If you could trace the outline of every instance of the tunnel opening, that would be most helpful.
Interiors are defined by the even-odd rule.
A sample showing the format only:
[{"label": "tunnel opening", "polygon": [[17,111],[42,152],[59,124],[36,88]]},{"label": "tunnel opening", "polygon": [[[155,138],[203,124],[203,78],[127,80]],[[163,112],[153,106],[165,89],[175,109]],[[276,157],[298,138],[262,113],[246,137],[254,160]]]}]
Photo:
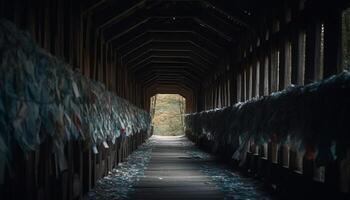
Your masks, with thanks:
[{"label": "tunnel opening", "polygon": [[155,135],[170,136],[179,136],[184,134],[184,116],[186,108],[186,99],[182,96],[178,94],[157,94],[152,96],[150,101],[151,103],[150,108],[151,106],[151,113],[153,128],[153,132]]}]

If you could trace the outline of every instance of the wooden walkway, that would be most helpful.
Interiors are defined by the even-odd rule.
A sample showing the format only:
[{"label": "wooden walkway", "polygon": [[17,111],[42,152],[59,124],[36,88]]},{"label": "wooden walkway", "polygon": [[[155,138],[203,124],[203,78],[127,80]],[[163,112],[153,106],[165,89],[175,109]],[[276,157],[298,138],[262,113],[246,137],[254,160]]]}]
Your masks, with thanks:
[{"label": "wooden walkway", "polygon": [[186,199],[190,200],[209,199],[213,200],[216,199],[225,199],[219,188],[214,183],[210,181],[208,176],[207,176],[199,171],[200,165],[204,162],[216,162],[213,160],[196,159],[186,154],[186,150],[194,148],[185,137],[166,137],[154,136],[155,143],[153,148],[151,160],[148,167],[145,172],[145,176],[141,178],[137,185],[135,187],[136,190],[130,198],[134,200],[165,200]]}]

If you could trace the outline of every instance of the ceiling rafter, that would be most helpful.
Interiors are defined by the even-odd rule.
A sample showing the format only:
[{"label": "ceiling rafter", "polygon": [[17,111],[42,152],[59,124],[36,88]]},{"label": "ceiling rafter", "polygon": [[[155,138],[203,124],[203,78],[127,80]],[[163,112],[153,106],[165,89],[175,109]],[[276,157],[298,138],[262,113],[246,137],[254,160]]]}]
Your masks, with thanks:
[{"label": "ceiling rafter", "polygon": [[181,79],[182,81],[185,77],[186,81],[191,80],[190,82],[192,83],[196,83],[200,84],[201,80],[201,78],[190,73],[186,68],[180,69],[179,68],[173,69],[177,73],[171,73],[171,70],[167,71],[160,69],[150,68],[149,71],[148,70],[146,74],[139,74],[135,75],[142,81],[145,81],[156,76],[158,77],[165,77],[170,78],[167,80],[176,80]]},{"label": "ceiling rafter", "polygon": [[[226,15],[222,16],[223,12],[219,13],[222,15],[213,15],[211,14],[213,10],[210,3],[206,2],[206,3],[199,1],[199,3],[192,3],[192,7],[185,6],[189,2],[183,3],[179,3],[168,5],[170,4],[158,1],[141,1],[122,12],[115,15],[114,14],[108,19],[97,20],[96,25],[99,29],[103,29],[109,26],[113,26],[123,21],[131,21],[135,19],[138,20],[153,16],[154,17],[196,17],[203,18],[205,13],[205,20],[211,20],[211,18],[216,22],[211,24],[221,25],[222,29],[224,24],[224,28],[230,27],[237,30],[241,28],[242,24],[246,24],[239,19],[231,20],[236,18],[235,17]],[[115,11],[111,13],[116,13]]]},{"label": "ceiling rafter", "polygon": [[137,44],[123,51],[120,51],[119,54],[120,54],[122,59],[130,54],[131,54],[138,51],[143,48],[153,47],[159,49],[171,50],[172,49],[180,49],[196,51],[200,55],[215,63],[219,58],[220,55],[222,55],[222,52],[209,50],[190,40],[180,41],[167,41],[157,40],[150,38],[152,39],[150,39],[146,41],[141,41]]},{"label": "ceiling rafter", "polygon": [[120,35],[120,37],[117,37],[109,42],[110,43],[117,48],[119,48],[124,45],[127,45],[127,43],[131,42],[139,37],[141,37],[148,32],[166,33],[187,32],[191,32],[197,35],[199,35],[203,38],[205,38],[218,46],[223,46],[221,47],[226,48],[230,42],[225,39],[220,37],[217,33],[205,28],[197,23],[190,19],[186,19],[176,20],[176,22],[168,23],[164,21],[157,19],[152,19],[131,30],[126,34]]},{"label": "ceiling rafter", "polygon": [[145,71],[141,71],[139,70],[134,72],[136,76],[142,76],[149,72],[147,71],[155,70],[164,72],[166,74],[178,74],[178,72],[174,70],[178,70],[182,72],[183,72],[184,69],[188,75],[195,78],[197,80],[199,80],[203,78],[204,74],[200,72],[195,71],[191,66],[181,63],[177,63],[170,65],[164,65],[167,63],[160,63],[148,62],[144,67]]},{"label": "ceiling rafter", "polygon": [[138,56],[124,63],[125,64],[132,67],[133,66],[137,63],[147,59],[151,57],[164,58],[168,58],[172,59],[177,58],[187,58],[192,61],[195,65],[201,66],[202,68],[206,70],[210,70],[213,66],[205,60],[198,56],[194,53],[190,51],[182,51],[184,52],[176,51],[163,51],[151,50],[147,50]]},{"label": "ceiling rafter", "polygon": [[208,69],[206,69],[200,66],[195,64],[189,57],[158,57],[152,56],[145,59],[143,60],[138,63],[134,64],[133,66],[129,67],[131,71],[135,72],[140,68],[136,66],[143,66],[151,62],[154,63],[165,63],[182,64],[186,64],[186,65],[191,67],[197,71],[197,73],[203,74],[207,74],[209,73]]},{"label": "ceiling rafter", "polygon": [[[172,84],[161,85],[163,84],[153,83],[155,84],[150,84],[148,88],[147,86],[146,92],[151,96],[153,96],[159,93],[177,93],[183,96],[188,100],[193,97],[193,90],[184,85],[180,83],[175,85],[176,84],[170,85]],[[146,88],[145,86],[144,88]]]},{"label": "ceiling rafter", "polygon": [[216,65],[218,61],[218,57],[214,56],[202,51],[202,50],[190,44],[186,45],[175,43],[174,44],[170,43],[160,43],[155,42],[151,42],[146,44],[132,52],[130,52],[126,54],[121,56],[122,63],[126,63],[129,60],[136,57],[149,50],[160,51],[172,51],[185,52],[189,52],[204,61],[208,63],[210,63],[211,67]]},{"label": "ceiling rafter", "polygon": [[173,84],[177,85],[178,84],[182,84],[191,89],[192,90],[197,91],[200,86],[195,83],[192,82],[194,81],[189,80],[189,82],[185,81],[182,79],[176,78],[178,79],[170,79],[172,80],[168,79],[173,77],[164,77],[163,75],[163,79],[161,75],[157,75],[152,78],[148,79],[147,81],[143,82],[143,84],[146,88],[151,85],[156,83],[164,85],[169,84]]},{"label": "ceiling rafter", "polygon": [[149,41],[164,42],[177,42],[182,43],[187,42],[192,44],[195,46],[202,48],[203,50],[208,52],[214,55],[214,54],[218,54],[220,55],[224,52],[224,48],[221,47],[203,38],[199,37],[197,37],[193,34],[189,32],[164,33],[152,32],[146,32],[146,33],[131,42],[129,42],[127,46],[120,47],[119,50],[120,53],[123,54],[123,52],[128,52],[138,48]]},{"label": "ceiling rafter", "polygon": [[213,41],[199,33],[195,31],[187,30],[172,31],[160,30],[148,30],[136,36],[135,35],[134,39],[127,41],[124,43],[120,45],[118,45],[117,49],[121,49],[125,48],[130,45],[130,44],[147,37],[157,38],[157,39],[166,41],[167,40],[179,40],[179,38],[191,38],[189,39],[194,40],[198,43],[202,42],[218,51],[224,51],[226,48]]}]

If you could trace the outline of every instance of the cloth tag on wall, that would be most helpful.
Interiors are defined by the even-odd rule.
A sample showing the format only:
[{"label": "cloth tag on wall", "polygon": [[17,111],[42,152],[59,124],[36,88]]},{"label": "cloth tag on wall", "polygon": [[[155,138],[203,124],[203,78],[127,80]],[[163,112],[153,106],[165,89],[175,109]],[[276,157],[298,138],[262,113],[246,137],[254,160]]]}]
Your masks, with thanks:
[{"label": "cloth tag on wall", "polygon": [[98,154],[98,150],[95,144],[94,144],[92,148],[94,154]]},{"label": "cloth tag on wall", "polygon": [[80,96],[79,90],[77,85],[73,80],[72,84],[74,93],[76,98],[79,98]]},{"label": "cloth tag on wall", "polygon": [[72,122],[68,114],[66,113],[64,113],[65,118],[67,119],[68,125],[69,127],[72,126]]},{"label": "cloth tag on wall", "polygon": [[103,145],[107,150],[109,147],[109,146],[106,141],[103,141]]}]

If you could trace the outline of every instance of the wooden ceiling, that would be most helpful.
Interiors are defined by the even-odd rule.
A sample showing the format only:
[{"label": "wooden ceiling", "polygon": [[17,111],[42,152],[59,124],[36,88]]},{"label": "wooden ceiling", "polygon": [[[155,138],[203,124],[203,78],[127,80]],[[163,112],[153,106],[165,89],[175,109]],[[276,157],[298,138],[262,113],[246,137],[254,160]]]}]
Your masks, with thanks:
[{"label": "wooden ceiling", "polygon": [[[156,85],[164,86],[169,85],[175,85],[195,91],[199,89],[203,81],[215,73],[221,60],[227,56],[237,42],[240,34],[249,29],[253,20],[252,9],[260,5],[251,0],[244,1],[232,0],[228,1],[219,0],[116,0],[90,0],[84,12],[90,15],[98,36],[102,37],[107,44],[116,49],[121,59],[121,63],[127,67],[136,77],[146,89]],[[245,8],[249,6],[249,10]]]}]

